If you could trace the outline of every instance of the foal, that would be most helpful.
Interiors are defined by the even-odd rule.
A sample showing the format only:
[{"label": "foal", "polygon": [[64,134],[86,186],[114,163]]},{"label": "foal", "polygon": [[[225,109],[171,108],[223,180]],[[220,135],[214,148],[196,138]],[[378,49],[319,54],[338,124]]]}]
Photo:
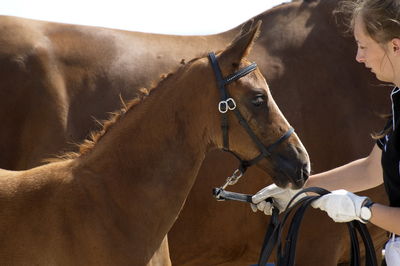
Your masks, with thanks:
[{"label": "foal", "polygon": [[[25,171],[0,171],[0,264],[8,265],[146,265],[175,221],[193,184],[204,157],[209,150],[223,147],[218,109],[219,95],[213,70],[207,57],[192,61],[164,80],[142,101],[136,100],[128,110],[102,132],[95,144],[87,146],[74,158],[52,163]],[[251,129],[262,143],[267,146],[281,137],[290,127],[273,100],[266,82],[257,69],[228,86],[229,92]],[[276,183],[283,185],[290,183],[300,187],[305,181],[304,169],[308,169],[308,156],[297,135],[293,134],[273,149],[274,156],[281,159],[282,165],[274,160],[261,159],[258,165],[276,179]],[[224,76],[242,67],[249,66],[249,62],[245,59],[259,31],[259,23],[246,32],[242,32],[217,58]],[[255,157],[260,153],[257,146],[233,115],[228,113],[230,150],[247,160]]]}]

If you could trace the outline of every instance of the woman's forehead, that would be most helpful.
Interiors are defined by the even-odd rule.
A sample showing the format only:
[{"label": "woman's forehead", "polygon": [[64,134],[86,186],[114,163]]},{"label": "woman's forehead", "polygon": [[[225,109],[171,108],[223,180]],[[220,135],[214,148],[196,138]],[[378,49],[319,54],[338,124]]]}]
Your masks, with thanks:
[{"label": "woman's forehead", "polygon": [[360,39],[365,39],[363,38],[369,37],[366,31],[365,25],[361,15],[359,14],[355,17],[354,24],[354,36],[356,40],[356,41],[360,41]]}]

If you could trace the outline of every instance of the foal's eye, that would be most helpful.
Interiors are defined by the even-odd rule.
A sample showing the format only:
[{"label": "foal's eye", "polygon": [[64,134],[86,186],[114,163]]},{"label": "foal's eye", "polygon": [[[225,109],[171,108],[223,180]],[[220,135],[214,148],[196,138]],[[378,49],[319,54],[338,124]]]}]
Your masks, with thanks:
[{"label": "foal's eye", "polygon": [[261,94],[257,94],[259,95],[256,95],[254,99],[253,98],[252,103],[253,105],[258,107],[259,106],[260,106],[265,103],[265,95]]}]

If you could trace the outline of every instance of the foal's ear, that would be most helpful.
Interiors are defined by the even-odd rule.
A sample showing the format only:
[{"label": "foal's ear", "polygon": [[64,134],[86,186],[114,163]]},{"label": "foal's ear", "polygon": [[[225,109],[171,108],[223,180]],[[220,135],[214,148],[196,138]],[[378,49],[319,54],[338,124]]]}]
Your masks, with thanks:
[{"label": "foal's ear", "polygon": [[253,44],[260,34],[261,20],[260,20],[254,24],[252,20],[251,23],[247,23],[242,27],[241,31],[232,42],[222,53],[220,56],[220,63],[227,66],[228,64],[237,65],[240,63],[241,59],[248,55],[251,50]]}]

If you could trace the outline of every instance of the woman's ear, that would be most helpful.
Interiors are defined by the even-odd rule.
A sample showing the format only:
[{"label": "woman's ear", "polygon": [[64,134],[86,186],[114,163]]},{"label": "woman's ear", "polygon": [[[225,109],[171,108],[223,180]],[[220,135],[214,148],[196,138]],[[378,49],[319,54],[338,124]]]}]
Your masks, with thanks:
[{"label": "woman's ear", "polygon": [[400,38],[395,38],[391,40],[391,43],[392,49],[395,55],[399,55],[400,57]]}]

